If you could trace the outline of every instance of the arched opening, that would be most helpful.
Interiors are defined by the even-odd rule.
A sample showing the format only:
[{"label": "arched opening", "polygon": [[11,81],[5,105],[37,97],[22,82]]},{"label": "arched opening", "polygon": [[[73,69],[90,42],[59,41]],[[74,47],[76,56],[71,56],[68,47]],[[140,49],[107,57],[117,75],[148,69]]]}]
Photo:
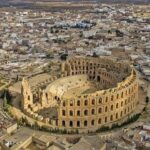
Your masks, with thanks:
[{"label": "arched opening", "polygon": [[86,70],[88,71],[88,66],[86,66]]},{"label": "arched opening", "polygon": [[73,122],[71,120],[69,124],[70,124],[70,127],[73,127]]},{"label": "arched opening", "polygon": [[28,96],[28,100],[30,100],[30,96]]},{"label": "arched opening", "polygon": [[80,127],[80,121],[77,121],[77,127]]},{"label": "arched opening", "polygon": [[94,126],[95,121],[93,119],[91,122],[92,127],[93,126]]},{"label": "arched opening", "polygon": [[73,101],[71,99],[70,104],[70,106],[73,106]]},{"label": "arched opening", "polygon": [[65,108],[66,104],[65,101],[63,101],[63,105]]},{"label": "arched opening", "polygon": [[107,117],[105,117],[105,124],[107,121]]},{"label": "arched opening", "polygon": [[114,97],[112,94],[111,99],[112,102],[114,98]]},{"label": "arched opening", "polygon": [[118,102],[116,105],[116,108],[118,108]]},{"label": "arched opening", "polygon": [[70,116],[73,116],[73,112],[74,111],[70,110]]},{"label": "arched opening", "polygon": [[106,105],[105,110],[106,113],[108,109]]},{"label": "arched opening", "polygon": [[116,113],[116,119],[118,119],[118,113]]},{"label": "arched opening", "polygon": [[48,93],[46,93],[46,99],[48,99]]},{"label": "arched opening", "polygon": [[65,126],[65,121],[62,121],[62,126],[66,127]]},{"label": "arched opening", "polygon": [[84,124],[84,126],[87,126],[87,121],[85,119]]},{"label": "arched opening", "polygon": [[122,117],[123,113],[121,110],[120,117]]},{"label": "arched opening", "polygon": [[113,121],[113,115],[110,116],[110,121]]},{"label": "arched opening", "polygon": [[101,124],[101,118],[99,118],[98,123],[99,124]]},{"label": "arched opening", "polygon": [[80,100],[77,101],[77,106],[80,106]]},{"label": "arched opening", "polygon": [[100,76],[97,76],[97,81],[100,82]]},{"label": "arched opening", "polygon": [[124,111],[124,114],[126,114],[126,108]]},{"label": "arched opening", "polygon": [[102,102],[102,98],[99,98],[99,104],[103,103]]},{"label": "arched opening", "polygon": [[121,94],[121,98],[123,98],[123,91]]},{"label": "arched opening", "polygon": [[121,108],[123,105],[123,100],[121,103]]},{"label": "arched opening", "polygon": [[85,110],[84,113],[85,116],[89,115],[88,114],[88,110]]},{"label": "arched opening", "polygon": [[78,109],[77,114],[77,116],[80,116],[80,111]]},{"label": "arched opening", "polygon": [[125,101],[125,106],[127,103],[127,98]]},{"label": "arched opening", "polygon": [[111,111],[113,111],[113,105],[111,105]]},{"label": "arched opening", "polygon": [[62,115],[65,116],[66,115],[65,110],[62,110]]},{"label": "arched opening", "polygon": [[92,116],[93,115],[95,114],[95,110],[93,108],[91,111]]},{"label": "arched opening", "polygon": [[86,106],[88,105],[88,101],[86,99],[84,102],[85,107]]},{"label": "arched opening", "polygon": [[117,94],[117,100],[119,98],[119,94]]},{"label": "arched opening", "polygon": [[99,108],[98,111],[99,114],[102,113],[102,108]]},{"label": "arched opening", "polygon": [[92,105],[95,105],[95,100],[93,98],[92,103]]},{"label": "arched opening", "polygon": [[105,102],[108,102],[108,98],[107,96]]}]

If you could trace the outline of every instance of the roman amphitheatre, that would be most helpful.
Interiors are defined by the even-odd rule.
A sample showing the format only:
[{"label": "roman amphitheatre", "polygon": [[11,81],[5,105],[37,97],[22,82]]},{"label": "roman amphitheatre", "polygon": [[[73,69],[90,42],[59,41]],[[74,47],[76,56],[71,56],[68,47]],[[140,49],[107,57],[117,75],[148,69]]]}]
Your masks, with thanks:
[{"label": "roman amphitheatre", "polygon": [[111,59],[103,57],[94,58],[92,57],[83,57],[75,56],[77,57],[72,57],[61,63],[61,68],[57,75],[50,75],[45,78],[38,79],[42,80],[39,84],[35,84],[31,85],[27,78],[24,78],[22,82],[22,110],[24,114],[52,128],[61,130],[65,129],[69,131],[71,130],[88,131],[95,131],[103,126],[109,125],[117,122],[133,113],[138,103],[138,88],[137,75],[135,70],[129,64],[121,62],[117,62]]}]

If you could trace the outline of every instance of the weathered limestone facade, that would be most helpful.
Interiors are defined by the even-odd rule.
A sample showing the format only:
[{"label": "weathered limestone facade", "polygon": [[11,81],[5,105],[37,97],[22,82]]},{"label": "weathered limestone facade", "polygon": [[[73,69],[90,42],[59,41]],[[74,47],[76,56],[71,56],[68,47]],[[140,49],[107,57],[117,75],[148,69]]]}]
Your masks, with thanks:
[{"label": "weathered limestone facade", "polygon": [[[111,123],[118,121],[132,113],[136,107],[138,103],[138,89],[137,76],[135,70],[125,63],[117,63],[112,60],[104,58],[75,57],[67,60],[66,62],[62,63],[61,70],[62,74],[61,78],[51,77],[50,78],[51,83],[47,85],[45,89],[38,89],[36,93],[32,91],[27,79],[23,79],[22,83],[22,87],[23,101],[22,106],[25,113],[34,118],[43,122],[50,124],[55,128],[65,129],[77,129],[81,130],[90,129],[95,130],[99,128],[104,125],[108,125]],[[44,117],[36,111],[47,108],[51,108],[55,107],[57,111],[57,115],[54,117]]]}]

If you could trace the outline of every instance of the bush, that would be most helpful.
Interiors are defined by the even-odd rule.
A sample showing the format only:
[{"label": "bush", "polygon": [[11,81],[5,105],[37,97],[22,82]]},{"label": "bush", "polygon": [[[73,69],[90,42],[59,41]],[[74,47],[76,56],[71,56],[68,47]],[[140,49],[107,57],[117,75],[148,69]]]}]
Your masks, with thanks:
[{"label": "bush", "polygon": [[95,131],[98,132],[102,132],[117,128],[120,128],[130,123],[137,121],[141,114],[142,113],[137,113],[139,114],[136,114],[128,118],[127,121],[126,121],[121,124],[120,125],[116,123],[112,124],[111,128],[110,128],[107,126],[103,126]]},{"label": "bush", "polygon": [[118,128],[119,126],[116,122],[114,125],[113,123],[111,129]]},{"label": "bush", "polygon": [[108,126],[103,126],[97,130],[96,131],[96,132],[107,131],[110,129]]}]

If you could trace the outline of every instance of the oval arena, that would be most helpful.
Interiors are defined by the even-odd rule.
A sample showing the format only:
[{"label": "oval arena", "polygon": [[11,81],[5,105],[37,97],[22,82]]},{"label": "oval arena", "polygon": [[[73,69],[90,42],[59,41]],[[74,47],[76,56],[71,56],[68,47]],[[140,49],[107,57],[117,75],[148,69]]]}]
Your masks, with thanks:
[{"label": "oval arena", "polygon": [[28,79],[23,79],[22,84],[22,94],[23,96],[22,107],[25,114],[35,119],[48,125],[53,128],[63,129],[70,130],[77,130],[81,131],[90,130],[94,131],[102,127],[119,121],[126,117],[134,111],[138,102],[138,90],[137,75],[134,69],[127,64],[122,62],[118,63],[110,59],[102,57],[98,58],[86,57],[73,57],[64,62],[62,62],[60,71],[57,76],[50,75],[48,79],[37,86],[33,86],[33,87],[29,84]]}]

